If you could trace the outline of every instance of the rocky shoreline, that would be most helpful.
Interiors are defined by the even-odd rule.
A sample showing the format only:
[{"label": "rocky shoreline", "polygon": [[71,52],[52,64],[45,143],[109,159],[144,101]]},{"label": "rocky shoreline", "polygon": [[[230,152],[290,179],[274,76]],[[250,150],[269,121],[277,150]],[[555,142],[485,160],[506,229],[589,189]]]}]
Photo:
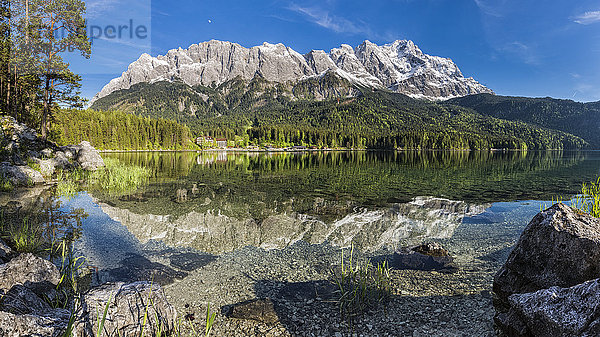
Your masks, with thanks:
[{"label": "rocky shoreline", "polygon": [[[392,296],[389,301],[351,319],[342,315],[336,301],[336,287],[331,281],[331,270],[339,265],[342,252],[348,257],[349,251],[332,247],[329,243],[315,245],[300,241],[283,249],[267,250],[251,246],[215,256],[201,263],[185,263],[195,259],[197,254],[180,252],[151,241],[143,247],[150,266],[167,266],[177,273],[186,272],[184,277],[173,276],[162,288],[155,282],[107,283],[84,292],[81,297],[88,309],[77,315],[77,331],[90,330],[98,321],[97,308],[102,308],[111,299],[106,328],[122,331],[133,331],[140,326],[141,315],[130,316],[128,312],[140,312],[152,294],[158,309],[152,313],[166,328],[178,319],[185,334],[203,329],[207,305],[217,314],[212,335],[219,336],[394,336],[401,335],[424,336],[502,336],[595,335],[595,314],[598,280],[585,278],[595,275],[598,236],[600,232],[600,220],[584,215],[563,204],[557,204],[535,216],[508,257],[509,251],[481,240],[481,248],[460,244],[460,236],[474,236],[466,225],[451,238],[442,240],[446,249],[435,243],[391,252],[355,253],[356,260],[376,262],[386,259],[391,265]],[[0,325],[7,336],[26,334],[30,326],[54,337],[69,322],[68,310],[49,307],[43,298],[52,297],[31,285],[43,283],[55,290],[56,267],[30,254],[16,254],[8,248],[1,257],[0,274],[9,269],[30,278],[12,282],[13,276],[0,278],[11,282],[0,287],[3,293],[14,301],[0,301]],[[569,270],[570,283],[557,283],[565,274],[561,270]],[[44,267],[31,272],[18,269],[37,265]],[[7,330],[9,321],[19,322],[13,330]],[[530,288],[540,280],[551,280]]]},{"label": "rocky shoreline", "polygon": [[502,269],[495,275],[493,287],[495,295],[494,305],[497,311],[495,322],[505,336],[596,336],[600,334],[600,314],[597,309],[600,299],[598,288],[600,278],[600,220],[564,204],[558,203],[535,216],[526,228]]},{"label": "rocky shoreline", "polygon": [[108,283],[101,286],[92,288],[78,296],[67,296],[63,290],[65,274],[60,272],[54,264],[47,260],[29,253],[17,253],[0,240],[0,258],[4,263],[0,265],[0,336],[62,336],[72,324],[73,336],[97,336],[99,316],[106,308],[107,314],[103,330],[106,335],[138,335],[142,330],[142,322],[147,314],[146,330],[156,331],[160,325],[164,332],[173,331],[177,317],[177,313],[167,300],[160,286],[151,282],[119,283]]},{"label": "rocky shoreline", "polygon": [[77,169],[92,171],[104,166],[104,162],[98,151],[93,148],[89,142],[84,141],[77,145],[58,146],[52,142],[38,138],[35,131],[23,124],[17,122],[13,117],[0,117],[0,157],[2,161],[0,165],[0,179],[5,183],[9,183],[11,187],[22,186],[29,186],[51,182],[57,171],[71,171]]}]

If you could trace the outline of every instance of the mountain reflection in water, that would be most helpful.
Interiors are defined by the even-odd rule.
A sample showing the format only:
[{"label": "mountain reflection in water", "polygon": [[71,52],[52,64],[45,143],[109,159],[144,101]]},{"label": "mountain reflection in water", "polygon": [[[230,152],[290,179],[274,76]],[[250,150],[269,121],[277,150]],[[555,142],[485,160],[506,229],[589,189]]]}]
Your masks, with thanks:
[{"label": "mountain reflection in water", "polygon": [[411,152],[319,152],[297,153],[233,153],[229,152],[189,153],[130,153],[104,154],[129,164],[144,166],[152,169],[152,179],[148,186],[121,196],[112,196],[102,191],[93,191],[94,202],[113,220],[120,223],[142,244],[154,239],[172,247],[187,247],[210,253],[229,252],[248,245],[269,249],[283,248],[300,240],[315,244],[324,242],[343,247],[353,244],[362,251],[373,251],[383,248],[396,248],[399,244],[416,243],[431,238],[450,238],[465,217],[482,213],[491,202],[519,200],[550,200],[558,195],[567,196],[576,193],[583,182],[597,178],[600,154],[592,152],[514,152],[415,151]]},{"label": "mountain reflection in water", "polygon": [[194,211],[178,217],[168,215],[140,214],[99,202],[103,212],[110,216],[113,220],[121,222],[142,244],[152,240],[159,240],[171,247],[188,247],[215,254],[231,251],[249,245],[267,249],[280,249],[301,240],[314,244],[318,244],[327,241],[334,245],[344,247],[354,243],[356,247],[364,251],[374,251],[384,247],[396,247],[402,242],[423,240],[427,238],[449,238],[460,224],[464,216],[471,216],[485,211],[483,206],[473,206],[461,201],[454,201],[446,199],[418,197],[408,203],[396,203],[385,209],[370,210],[366,208],[354,208],[339,220],[327,223],[314,216],[293,212],[285,212],[271,215],[261,220],[250,217],[235,217],[222,214],[220,210],[213,209],[200,213]]}]

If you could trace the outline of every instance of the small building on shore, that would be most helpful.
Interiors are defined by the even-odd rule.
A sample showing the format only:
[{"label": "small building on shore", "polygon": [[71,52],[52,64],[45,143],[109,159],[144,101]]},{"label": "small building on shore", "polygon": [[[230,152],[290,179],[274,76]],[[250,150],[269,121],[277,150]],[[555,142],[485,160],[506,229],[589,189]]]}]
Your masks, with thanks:
[{"label": "small building on shore", "polygon": [[215,138],[216,146],[219,148],[227,148],[227,146],[228,140],[225,138],[217,138],[216,140]]}]

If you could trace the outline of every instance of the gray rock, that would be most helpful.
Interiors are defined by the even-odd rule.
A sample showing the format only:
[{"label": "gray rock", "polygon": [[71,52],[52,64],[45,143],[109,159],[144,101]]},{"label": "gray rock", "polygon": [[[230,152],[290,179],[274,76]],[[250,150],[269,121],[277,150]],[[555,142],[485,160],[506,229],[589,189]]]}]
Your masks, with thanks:
[{"label": "gray rock", "polygon": [[147,314],[147,319],[145,331],[155,331],[160,325],[164,334],[172,331],[178,315],[175,310],[167,301],[163,291],[159,285],[146,282],[138,282],[129,284],[120,283],[103,285],[93,289],[83,295],[82,302],[83,311],[76,327],[76,335],[96,336],[98,317],[102,315],[108,301],[110,300],[104,328],[104,334],[108,336],[118,335],[123,336],[136,336],[140,335],[145,314]]},{"label": "gray rock", "polygon": [[507,304],[508,296],[519,293],[528,293],[553,286],[568,287],[596,278],[600,275],[600,220],[579,212],[564,204],[558,203],[546,210],[537,214],[525,229],[501,270],[495,275],[493,289],[498,299],[495,304],[499,310],[503,311],[502,306]]},{"label": "gray rock", "polygon": [[403,248],[393,254],[392,258],[389,262],[389,266],[396,269],[422,270],[425,271],[435,271],[449,273],[457,271],[458,269],[453,261],[453,257],[450,256],[447,250],[443,248],[439,243],[432,242],[409,248]]},{"label": "gray rock", "polygon": [[[381,46],[365,41],[354,49],[346,44],[327,53],[321,50],[315,50],[303,55],[282,44],[268,44],[247,48],[235,43],[213,40],[192,45],[187,49],[172,49],[165,55],[154,57],[144,54],[131,64],[121,77],[113,79],[92,99],[91,103],[117,90],[128,89],[136,83],[180,80],[191,86],[200,85],[206,86],[217,85],[236,78],[249,81],[258,76],[270,82],[278,83],[297,82],[310,78],[315,78],[331,71],[357,85],[374,88],[385,88],[413,96],[435,98],[445,98],[492,91],[471,78],[465,78],[453,61],[449,59],[424,54],[412,41],[400,40]],[[355,96],[359,92],[349,92]],[[321,99],[331,94],[322,95]]]},{"label": "gray rock", "polygon": [[83,141],[78,145],[81,149],[78,151],[77,160],[83,169],[88,170],[96,170],[101,167],[104,167],[104,162],[102,158],[96,149],[92,147],[88,141]]},{"label": "gray rock", "polygon": [[4,263],[9,261],[10,258],[13,253],[13,251],[1,238],[0,240],[0,262]]},{"label": "gray rock", "polygon": [[42,314],[50,312],[53,310],[48,303],[43,300],[30,289],[21,285],[15,285],[5,294],[4,294],[0,300],[0,311],[10,312],[16,314]]},{"label": "gray rock", "polygon": [[600,279],[596,279],[568,288],[552,287],[534,292],[522,294],[516,294],[509,296],[510,310],[504,314],[496,317],[496,323],[508,336],[516,336],[598,336],[600,332],[600,313],[598,309],[600,305]]},{"label": "gray rock", "polygon": [[13,185],[18,186],[26,186],[37,183],[44,183],[45,181],[41,173],[27,166],[16,166],[9,163],[3,162],[0,166],[0,174],[2,178],[10,181]]},{"label": "gray rock", "polygon": [[50,148],[45,148],[40,151],[41,155],[45,158],[51,158],[54,152],[54,150]]},{"label": "gray rock", "polygon": [[21,315],[17,315],[12,313],[0,311],[0,336],[7,337],[21,337],[25,336],[36,337],[49,336],[54,337],[61,336],[68,323],[69,315],[68,311],[57,309],[52,312],[49,316],[42,316],[29,314]]},{"label": "gray rock", "polygon": [[55,168],[56,169],[67,169],[72,167],[72,165],[70,161],[65,152],[61,151],[57,151],[54,157],[50,159],[52,164]]},{"label": "gray rock", "polygon": [[53,159],[45,159],[39,161],[40,169],[40,173],[44,176],[49,177],[53,175],[56,167],[55,162]]},{"label": "gray rock", "polygon": [[274,306],[271,300],[267,298],[268,299],[256,299],[247,301],[232,305],[225,309],[227,317],[234,318],[258,321],[269,324],[275,324],[280,320],[274,309]]},{"label": "gray rock", "polygon": [[19,255],[8,262],[0,266],[0,289],[7,291],[16,285],[24,285],[38,294],[44,293],[45,290],[51,289],[59,283],[60,279],[60,275],[56,266],[49,261],[29,253]]}]

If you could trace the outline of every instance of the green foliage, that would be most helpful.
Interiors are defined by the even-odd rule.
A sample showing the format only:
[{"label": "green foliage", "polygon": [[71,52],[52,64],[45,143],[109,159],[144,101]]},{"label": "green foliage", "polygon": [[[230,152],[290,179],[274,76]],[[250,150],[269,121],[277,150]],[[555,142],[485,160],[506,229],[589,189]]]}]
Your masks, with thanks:
[{"label": "green foliage", "polygon": [[59,170],[56,174],[56,179],[58,182],[56,185],[55,195],[63,197],[69,199],[75,196],[80,191],[81,187],[80,185],[85,182],[88,181],[91,173],[87,171],[80,168],[76,168],[71,170]]},{"label": "green foliage", "polygon": [[98,319],[97,326],[97,332],[96,337],[101,337],[104,330],[104,326],[106,321],[108,310],[109,309],[112,298],[112,294],[111,294],[104,308],[104,309],[101,319],[99,314],[98,316],[97,314]]},{"label": "green foliage", "polygon": [[[86,33],[84,16],[85,10],[85,3],[80,0],[17,0],[11,1],[10,40],[11,52],[9,62],[13,72],[12,76],[29,86],[25,100],[21,100],[22,106],[15,105],[9,101],[7,105],[16,111],[21,110],[29,110],[39,115],[41,136],[45,139],[52,114],[62,106],[82,106],[82,99],[79,95],[79,91],[81,78],[70,70],[67,63],[62,59],[61,54],[67,51],[79,51],[83,57],[89,58],[91,51],[91,45]],[[20,87],[16,85],[12,90],[16,90]],[[26,109],[25,104],[31,107]]]},{"label": "green foliage", "polygon": [[334,282],[338,288],[338,303],[341,313],[351,318],[382,303],[386,303],[391,297],[391,288],[390,269],[385,261],[375,266],[367,262],[360,263],[355,261],[353,257],[354,251],[354,247],[352,246],[350,253],[349,261],[345,262],[343,249],[341,255],[341,263],[340,270],[333,270],[333,276]]},{"label": "green foliage", "polygon": [[172,121],[163,119],[154,119],[146,117],[139,117],[134,115],[116,111],[70,110],[60,110],[56,115],[51,135],[51,139],[61,145],[77,144],[84,140],[88,140],[95,148],[102,150],[145,150],[168,149],[173,150],[196,149],[189,128]]},{"label": "green foliage", "polygon": [[0,176],[0,192],[9,192],[13,190],[14,188],[14,186],[10,180],[2,176]]},{"label": "green foliage", "polygon": [[[346,98],[347,91],[338,91],[338,96],[329,96],[323,101],[314,100],[316,88],[326,87],[350,90],[349,84],[330,74],[317,82],[313,79],[298,83],[293,87],[283,86],[256,79],[246,83],[238,79],[226,82],[215,88],[190,87],[182,83],[159,82],[154,84],[140,83],[127,90],[120,90],[100,99],[92,107],[102,109],[118,109],[139,115],[168,118],[189,125],[195,133],[215,137],[225,137],[232,140],[239,136],[240,144],[270,145],[278,147],[297,145],[332,148],[415,149],[488,149],[492,148],[530,150],[583,148],[588,144],[582,139],[567,133],[520,121],[510,121],[475,112],[455,105],[433,103],[412,99],[404,95],[378,91],[364,90],[360,97]],[[325,93],[337,91],[324,90]]]},{"label": "green foliage", "polygon": [[31,158],[28,158],[27,161],[27,166],[33,169],[33,170],[40,171],[40,164],[36,162],[36,161]]}]

